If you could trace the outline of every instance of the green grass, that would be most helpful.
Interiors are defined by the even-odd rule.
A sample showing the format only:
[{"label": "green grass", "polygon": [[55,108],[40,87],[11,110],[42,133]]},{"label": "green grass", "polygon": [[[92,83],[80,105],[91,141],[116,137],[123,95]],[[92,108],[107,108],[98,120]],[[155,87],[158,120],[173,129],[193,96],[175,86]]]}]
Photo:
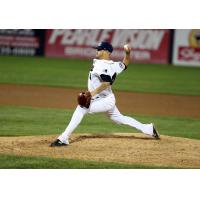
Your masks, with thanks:
[{"label": "green grass", "polygon": [[[86,88],[88,72],[92,63],[91,61],[81,60],[48,58],[36,57],[38,58],[7,56],[0,56],[0,83],[26,84],[35,85],[40,85],[77,88]],[[183,95],[200,95],[200,69],[196,68],[176,67],[169,65],[139,64],[131,64],[128,70],[118,77],[113,87],[114,90],[144,92],[163,93]],[[59,134],[64,130],[68,123],[73,112],[72,110],[66,110],[28,107],[6,106],[0,106],[0,136],[44,135],[53,134]],[[28,168],[34,169],[43,168],[59,168],[85,169],[111,168],[118,169],[139,168],[158,168],[153,166],[144,166],[139,164],[129,165],[114,163],[107,163],[66,159],[58,159],[42,157],[29,157],[10,155],[0,155],[0,168],[15,168],[13,169]],[[143,123],[153,122],[156,124],[161,134],[197,139],[200,139],[200,121],[197,119],[182,118],[159,116],[145,116],[128,114]],[[107,134],[115,132],[136,132],[136,130],[127,126],[122,126],[112,123],[108,118],[101,114],[96,114],[86,116],[80,125],[75,131],[75,133]],[[165,168],[172,168],[167,166]]]},{"label": "green grass", "polygon": [[[6,106],[0,106],[0,136],[11,136],[34,135],[38,135],[59,134],[65,129],[72,115],[73,111],[71,110],[54,109],[38,108],[28,107]],[[144,116],[129,114],[129,115],[140,121],[144,123],[154,122],[157,126],[161,134],[182,137],[197,139],[200,139],[200,123],[199,119],[178,118],[174,117],[156,116]],[[115,124],[103,114],[94,114],[92,115],[86,115],[81,123],[75,131],[75,133],[84,133],[101,134],[119,132],[137,132],[137,130],[127,126],[123,125],[119,125]]]},{"label": "green grass", "polygon": [[136,164],[123,164],[108,162],[85,161],[81,160],[69,159],[49,158],[45,157],[32,157],[24,156],[8,155],[4,155],[0,154],[0,169],[52,169],[143,169],[164,168],[173,168],[169,166],[163,167],[155,166],[151,166]]},{"label": "green grass", "polygon": [[[87,87],[87,82],[88,72],[92,64],[92,61],[82,60],[48,58],[36,57],[38,58],[26,57],[18,57],[0,56],[0,83],[28,84],[37,85],[57,86],[62,87],[85,88]],[[200,68],[182,67],[177,67],[170,65],[142,64],[131,64],[128,70],[118,77],[113,87],[116,90],[144,92],[163,93],[185,95],[200,95]]]}]

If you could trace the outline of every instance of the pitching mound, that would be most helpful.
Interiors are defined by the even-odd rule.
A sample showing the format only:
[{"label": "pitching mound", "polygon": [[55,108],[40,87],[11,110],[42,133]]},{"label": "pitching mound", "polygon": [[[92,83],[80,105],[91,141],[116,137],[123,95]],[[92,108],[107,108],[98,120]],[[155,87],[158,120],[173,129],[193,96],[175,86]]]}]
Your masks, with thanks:
[{"label": "pitching mound", "polygon": [[53,148],[48,146],[57,136],[37,136],[15,137],[0,137],[0,153],[5,154],[12,154],[26,156],[41,156],[57,158],[64,158],[99,161],[106,162],[111,162],[131,164],[138,164],[164,167],[171,166],[169,167],[188,168],[200,168],[200,141],[190,139],[166,136],[162,136],[161,140],[155,140],[141,134],[130,134],[120,133],[122,134],[103,135],[75,134],[72,136],[70,145],[66,147],[61,147]]}]

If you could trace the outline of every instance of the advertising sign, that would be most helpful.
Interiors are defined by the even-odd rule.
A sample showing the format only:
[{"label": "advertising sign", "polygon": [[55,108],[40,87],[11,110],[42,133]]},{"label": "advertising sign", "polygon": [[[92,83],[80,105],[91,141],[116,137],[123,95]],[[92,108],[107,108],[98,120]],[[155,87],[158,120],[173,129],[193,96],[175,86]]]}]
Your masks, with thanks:
[{"label": "advertising sign", "polygon": [[123,49],[123,44],[129,43],[132,49],[131,58],[131,62],[156,63],[168,63],[169,55],[169,50],[170,30],[138,30],[130,29],[132,30],[124,29],[115,30],[111,29],[70,29],[66,30],[62,29],[57,29],[53,30],[46,30],[45,53],[46,57],[55,57],[78,58],[85,58],[90,59],[95,56],[95,51],[91,46],[97,46],[99,42],[104,41],[108,41],[113,45],[114,49],[112,55],[112,59],[122,59],[124,54]]},{"label": "advertising sign", "polygon": [[28,56],[43,55],[44,53],[44,40],[45,32],[44,30],[24,29],[0,29],[0,55],[19,55]]},{"label": "advertising sign", "polygon": [[196,66],[200,66],[200,29],[184,29],[179,30],[176,30],[175,33],[174,43],[173,54],[173,64],[178,65]]}]

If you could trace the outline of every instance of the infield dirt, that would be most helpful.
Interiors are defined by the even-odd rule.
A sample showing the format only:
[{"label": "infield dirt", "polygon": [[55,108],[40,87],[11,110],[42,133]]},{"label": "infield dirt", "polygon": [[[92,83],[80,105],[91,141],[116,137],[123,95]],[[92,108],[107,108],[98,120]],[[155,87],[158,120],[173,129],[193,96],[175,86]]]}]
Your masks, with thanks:
[{"label": "infield dirt", "polygon": [[[118,107],[121,112],[125,112],[137,114],[151,115],[168,116],[175,116],[196,118],[200,118],[200,96],[184,96],[161,94],[144,93],[124,92],[114,92],[116,97]],[[13,105],[43,107],[55,108],[72,109],[76,108],[77,102],[77,94],[82,90],[78,89],[60,88],[55,87],[35,86],[22,85],[4,84],[0,84],[0,105]]]},{"label": "infield dirt", "polygon": [[106,162],[111,162],[131,164],[138,164],[150,166],[161,167],[190,168],[200,168],[200,141],[190,139],[166,136],[162,136],[161,140],[156,140],[147,136],[137,133],[116,133],[118,134],[105,135],[76,134],[72,135],[70,146],[58,147],[49,147],[49,145],[57,136],[40,136],[6,137],[0,137],[0,154],[8,154],[24,156],[42,156],[56,158],[78,159],[83,160]]}]

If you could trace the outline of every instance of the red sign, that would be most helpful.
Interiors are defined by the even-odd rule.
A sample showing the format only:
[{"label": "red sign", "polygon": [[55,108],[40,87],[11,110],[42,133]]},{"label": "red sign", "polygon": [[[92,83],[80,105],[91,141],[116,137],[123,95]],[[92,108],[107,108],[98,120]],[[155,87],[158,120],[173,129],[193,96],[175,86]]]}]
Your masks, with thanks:
[{"label": "red sign", "polygon": [[47,30],[46,34],[45,51],[45,55],[49,57],[55,57],[78,58],[90,58],[90,59],[95,57],[95,51],[91,46],[97,46],[99,42],[104,41],[109,41],[113,45],[114,49],[112,56],[113,59],[122,59],[124,55],[123,48],[123,44],[129,43],[132,49],[131,58],[132,62],[160,63],[168,63],[169,50],[170,30],[133,30],[122,29],[118,30],[108,29],[102,29],[98,30],[90,29],[70,29],[66,30],[60,29],[56,29],[54,30]]},{"label": "red sign", "polygon": [[200,62],[200,48],[186,47],[179,47],[178,54],[178,59],[181,61],[193,61]]},{"label": "red sign", "polygon": [[199,67],[200,65],[200,29],[177,29],[179,30],[175,30],[174,44],[173,47],[173,64],[182,66],[186,66],[190,67],[194,66]]}]

